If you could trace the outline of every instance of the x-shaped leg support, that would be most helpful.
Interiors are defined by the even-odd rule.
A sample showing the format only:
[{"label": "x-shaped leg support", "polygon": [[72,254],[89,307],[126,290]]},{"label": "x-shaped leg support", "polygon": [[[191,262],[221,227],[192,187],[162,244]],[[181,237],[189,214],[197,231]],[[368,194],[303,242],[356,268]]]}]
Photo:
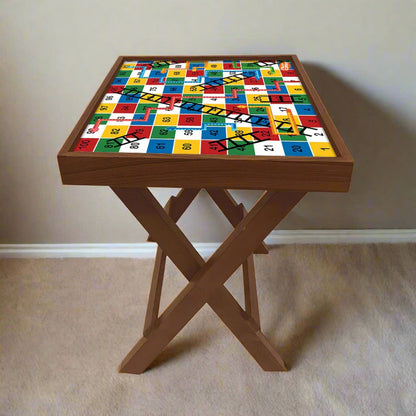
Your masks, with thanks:
[{"label": "x-shaped leg support", "polygon": [[290,211],[306,193],[299,192],[266,191],[250,211],[240,221],[214,254],[205,262],[176,224],[174,212],[165,211],[147,188],[113,188],[113,190],[154,239],[162,250],[173,262],[189,281],[187,285],[156,321],[145,330],[145,335],[134,347],[120,365],[120,372],[139,373],[144,371],[193,316],[201,309],[204,304],[208,303],[264,370],[273,371],[285,370],[284,362],[265,337],[260,330],[258,321],[253,316],[242,309],[238,303],[223,285],[237,268],[248,260],[255,250],[262,246],[262,241],[272,230]]}]

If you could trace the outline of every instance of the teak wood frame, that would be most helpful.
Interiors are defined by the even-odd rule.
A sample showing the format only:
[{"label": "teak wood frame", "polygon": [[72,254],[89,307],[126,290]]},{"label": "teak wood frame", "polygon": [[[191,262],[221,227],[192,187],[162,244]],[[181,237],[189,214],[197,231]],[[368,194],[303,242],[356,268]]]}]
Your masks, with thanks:
[{"label": "teak wood frame", "polygon": [[[302,65],[296,55],[264,55],[260,56],[249,55],[245,56],[121,56],[117,60],[68,138],[58,155],[58,159],[63,184],[101,185],[123,187],[149,186],[154,187],[209,188],[219,187],[225,189],[264,189],[310,191],[323,191],[344,192],[348,191],[352,170],[353,160],[339,133]],[[213,155],[146,154],[77,152],[72,151],[81,135],[85,129],[123,62],[140,59],[145,60],[174,60],[178,61],[193,60],[197,61],[215,59],[274,60],[291,60],[298,75],[316,111],[318,117],[327,134],[336,153],[336,157],[241,156]]]},{"label": "teak wood frame", "polygon": [[[286,369],[283,361],[261,332],[254,273],[253,253],[268,253],[263,240],[308,191],[346,192],[349,188],[353,164],[353,159],[304,69],[296,55],[244,56],[120,56],[115,63],[58,154],[58,161],[63,184],[110,186],[125,205],[149,233],[149,239],[157,242],[158,247],[144,328],[144,335],[129,353],[120,366],[120,372],[140,373],[146,370],[163,349],[198,311],[207,302],[264,370],[281,371]],[[337,155],[333,158],[313,157],[227,156],[217,155],[173,155],[113,153],[73,152],[74,147],[85,129],[123,61],[140,60],[196,60],[225,59],[264,60],[291,60]],[[235,228],[211,257],[205,262],[175,223],[201,189],[205,189],[227,218]],[[189,281],[187,285],[161,315],[158,315],[166,255],[168,256]],[[245,311],[223,285],[240,264],[243,268]],[[266,190],[249,212],[233,200],[227,189],[255,189]],[[184,188],[177,196],[170,199],[164,210],[147,187],[167,187]]]}]

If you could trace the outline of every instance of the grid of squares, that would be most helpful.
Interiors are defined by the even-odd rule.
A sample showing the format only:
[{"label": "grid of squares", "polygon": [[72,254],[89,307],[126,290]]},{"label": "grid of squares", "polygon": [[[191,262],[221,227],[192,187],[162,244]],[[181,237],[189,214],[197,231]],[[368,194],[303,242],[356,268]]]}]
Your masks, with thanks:
[{"label": "grid of squares", "polygon": [[73,151],[173,154],[200,154],[331,157],[336,155],[291,62],[269,61],[225,61],[177,62],[134,61],[124,62]]}]

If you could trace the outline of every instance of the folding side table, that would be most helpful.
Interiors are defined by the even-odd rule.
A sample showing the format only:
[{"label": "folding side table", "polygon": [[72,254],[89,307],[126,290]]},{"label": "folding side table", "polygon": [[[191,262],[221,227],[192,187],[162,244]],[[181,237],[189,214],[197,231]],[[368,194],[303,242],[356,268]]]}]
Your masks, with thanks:
[{"label": "folding side table", "polygon": [[[64,184],[109,186],[148,232],[150,241],[155,241],[158,246],[150,291],[143,335],[120,365],[120,372],[142,373],[206,302],[238,339],[264,370],[281,371],[286,369],[284,362],[261,331],[253,259],[253,253],[268,253],[263,240],[293,208],[307,192],[348,192],[353,163],[349,152],[303,67],[295,55],[260,56],[127,56],[119,57],[58,154],[60,172]],[[234,228],[222,244],[206,262],[180,230],[176,223],[201,189],[205,189]],[[189,282],[163,313],[158,315],[166,256],[170,258]],[[241,264],[243,270],[245,305],[244,310],[223,285]],[[229,188],[265,191],[249,212],[230,195]],[[163,208],[150,192],[149,187],[183,188]]]}]

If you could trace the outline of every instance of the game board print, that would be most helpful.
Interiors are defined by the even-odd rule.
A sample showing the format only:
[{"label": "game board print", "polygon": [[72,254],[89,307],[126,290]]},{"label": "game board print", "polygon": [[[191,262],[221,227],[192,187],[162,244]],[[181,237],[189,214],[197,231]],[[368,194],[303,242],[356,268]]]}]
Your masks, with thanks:
[{"label": "game board print", "polygon": [[215,61],[138,61],[124,62],[118,71],[75,147],[73,151],[88,152],[108,152],[154,154],[227,155],[273,156],[336,157],[335,152],[291,61],[266,61],[220,60]]}]

